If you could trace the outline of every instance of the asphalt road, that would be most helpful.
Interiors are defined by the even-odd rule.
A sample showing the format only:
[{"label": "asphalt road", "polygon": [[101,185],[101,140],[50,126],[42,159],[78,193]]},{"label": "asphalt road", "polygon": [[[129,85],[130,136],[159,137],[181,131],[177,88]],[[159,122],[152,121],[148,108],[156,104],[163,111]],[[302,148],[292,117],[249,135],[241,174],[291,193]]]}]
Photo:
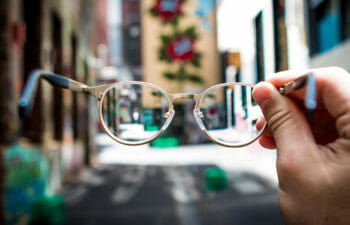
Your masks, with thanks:
[{"label": "asphalt road", "polygon": [[282,224],[276,201],[276,187],[266,180],[254,173],[233,171],[226,172],[227,186],[224,190],[218,191],[208,190],[205,175],[206,170],[216,166],[207,164],[208,165],[158,166],[134,165],[109,165],[101,168],[85,170],[77,181],[73,182],[64,189],[63,194],[65,198],[66,220],[67,225],[75,224],[88,225],[108,225],[112,224],[125,225],[226,225],[278,225]]}]

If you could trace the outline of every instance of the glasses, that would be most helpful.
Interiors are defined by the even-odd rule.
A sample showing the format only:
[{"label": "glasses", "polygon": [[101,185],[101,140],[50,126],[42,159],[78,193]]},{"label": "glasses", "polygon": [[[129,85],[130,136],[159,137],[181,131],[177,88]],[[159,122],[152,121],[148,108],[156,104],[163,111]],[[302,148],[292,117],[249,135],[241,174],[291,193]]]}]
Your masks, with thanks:
[{"label": "glasses", "polygon": [[[238,83],[234,82],[218,84],[211,87],[198,94],[179,93],[170,94],[154,84],[138,81],[119,82],[97,86],[90,86],[53,73],[35,69],[30,75],[19,102],[19,112],[21,117],[25,117],[31,109],[37,85],[40,78],[44,79],[54,86],[87,94],[96,97],[99,117],[104,130],[113,140],[126,145],[139,145],[150,143],[164,133],[170,124],[175,114],[174,102],[183,99],[193,99],[195,103],[193,114],[195,121],[205,136],[213,142],[226,147],[242,147],[254,142],[265,131],[266,123],[260,131],[256,127],[256,121],[263,116],[259,107],[252,98],[252,92],[254,85],[245,83]],[[285,95],[304,86],[309,76],[303,76],[293,82],[289,83],[280,89],[280,93]]]}]

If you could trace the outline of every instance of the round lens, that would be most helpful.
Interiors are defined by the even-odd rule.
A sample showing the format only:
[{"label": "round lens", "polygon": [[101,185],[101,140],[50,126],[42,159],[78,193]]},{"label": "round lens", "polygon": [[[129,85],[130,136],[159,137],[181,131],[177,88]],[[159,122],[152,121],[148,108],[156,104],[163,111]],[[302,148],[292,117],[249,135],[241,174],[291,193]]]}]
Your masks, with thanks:
[{"label": "round lens", "polygon": [[141,83],[121,83],[109,88],[102,99],[102,108],[101,110],[104,126],[108,129],[109,133],[119,140],[126,142],[132,143],[148,141],[158,134],[166,119],[166,114],[169,108],[169,100],[165,93],[156,87],[149,84]]},{"label": "round lens", "polygon": [[199,104],[200,112],[201,112],[200,116],[210,138],[222,144],[230,146],[239,146],[250,143],[260,136],[262,132],[257,130],[256,125],[257,120],[263,115],[258,105],[253,101],[252,94],[253,87],[244,85],[232,84],[227,83],[227,84],[216,86],[207,90],[200,100]]}]

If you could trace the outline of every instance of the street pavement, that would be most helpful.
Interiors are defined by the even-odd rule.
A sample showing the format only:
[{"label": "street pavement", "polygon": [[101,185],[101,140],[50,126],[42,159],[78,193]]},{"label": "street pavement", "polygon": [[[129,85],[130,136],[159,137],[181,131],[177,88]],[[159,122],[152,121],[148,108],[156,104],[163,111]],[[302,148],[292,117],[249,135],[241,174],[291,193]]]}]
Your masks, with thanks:
[{"label": "street pavement", "polygon": [[[209,225],[214,224],[227,225],[278,225],[283,224],[278,210],[276,195],[277,180],[274,166],[275,152],[263,149],[255,145],[247,149],[228,149],[211,144],[165,149],[153,149],[148,146],[134,147],[132,149],[116,144],[101,136],[97,142],[101,148],[98,157],[100,163],[97,167],[84,170],[76,181],[66,186],[63,192],[65,198],[66,224],[101,225],[117,224],[148,225]],[[225,172],[227,183],[226,188],[218,190],[208,189],[208,181],[205,175],[207,170],[219,169]]]}]

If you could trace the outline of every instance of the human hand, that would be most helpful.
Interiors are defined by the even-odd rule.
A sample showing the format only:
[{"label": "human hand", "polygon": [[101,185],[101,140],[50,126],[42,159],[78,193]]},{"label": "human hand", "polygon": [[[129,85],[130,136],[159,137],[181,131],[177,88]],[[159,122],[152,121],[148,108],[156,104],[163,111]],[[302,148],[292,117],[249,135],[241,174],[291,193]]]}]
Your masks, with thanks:
[{"label": "human hand", "polygon": [[312,224],[323,225],[335,225],[350,224],[350,74],[341,68],[332,67],[312,70],[316,80],[317,107],[314,112],[313,119],[310,123],[305,116],[306,109],[304,105],[305,87],[286,96],[281,95],[277,89],[300,75],[310,72],[296,73],[292,71],[281,72],[264,82],[257,84],[253,92],[253,97],[262,109],[265,119],[258,121],[257,126],[260,130],[266,120],[269,127],[259,139],[261,145],[267,148],[277,148],[277,172],[279,181],[278,194],[278,202],[280,210],[286,224],[308,225]]}]

